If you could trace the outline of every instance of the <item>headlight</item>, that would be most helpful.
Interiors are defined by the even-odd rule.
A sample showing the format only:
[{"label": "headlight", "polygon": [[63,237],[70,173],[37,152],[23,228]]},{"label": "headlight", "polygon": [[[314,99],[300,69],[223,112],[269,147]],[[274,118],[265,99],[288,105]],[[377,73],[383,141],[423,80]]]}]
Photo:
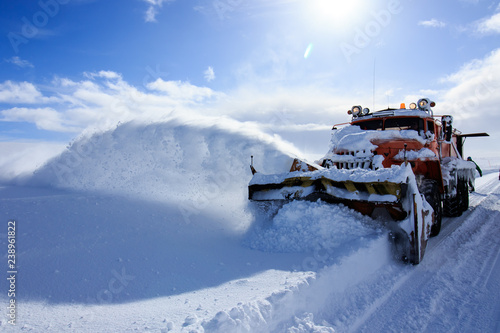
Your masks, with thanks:
[{"label": "headlight", "polygon": [[360,106],[353,106],[351,110],[352,115],[355,116],[359,116],[362,112],[362,107]]},{"label": "headlight", "polygon": [[415,110],[417,108],[417,104],[413,102],[411,103],[410,103],[409,107],[411,110]]},{"label": "headlight", "polygon": [[419,109],[424,110],[426,110],[428,105],[431,102],[427,99],[425,98],[418,100],[418,105]]},{"label": "headlight", "polygon": [[426,98],[423,98],[418,101],[418,108],[422,110],[428,110],[429,107],[433,107],[436,105],[435,102],[431,101],[430,100]]}]

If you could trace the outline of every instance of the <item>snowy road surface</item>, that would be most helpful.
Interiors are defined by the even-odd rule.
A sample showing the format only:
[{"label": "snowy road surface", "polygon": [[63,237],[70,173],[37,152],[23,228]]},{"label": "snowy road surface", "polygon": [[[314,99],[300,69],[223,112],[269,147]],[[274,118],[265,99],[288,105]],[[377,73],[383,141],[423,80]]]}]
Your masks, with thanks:
[{"label": "snowy road surface", "polygon": [[[22,185],[7,184],[0,189],[0,233],[4,276],[7,276],[7,221],[16,220],[16,238],[15,327],[8,322],[9,280],[0,279],[0,300],[3,312],[0,317],[0,332],[366,332],[500,332],[500,184],[497,167],[485,168],[485,175],[476,181],[476,192],[471,194],[471,207],[461,217],[444,219],[441,234],[430,240],[423,262],[417,266],[405,265],[392,259],[387,232],[378,223],[344,207],[315,202],[297,202],[283,206],[269,224],[246,200],[246,186],[250,177],[246,158],[254,153],[257,163],[268,160],[284,165],[288,157],[269,144],[249,143],[241,135],[210,128],[194,129],[165,124],[145,127],[127,125],[74,146],[80,154],[53,160]],[[184,198],[197,198],[198,205],[188,205]],[[224,173],[226,180],[216,178],[229,165]]]}]

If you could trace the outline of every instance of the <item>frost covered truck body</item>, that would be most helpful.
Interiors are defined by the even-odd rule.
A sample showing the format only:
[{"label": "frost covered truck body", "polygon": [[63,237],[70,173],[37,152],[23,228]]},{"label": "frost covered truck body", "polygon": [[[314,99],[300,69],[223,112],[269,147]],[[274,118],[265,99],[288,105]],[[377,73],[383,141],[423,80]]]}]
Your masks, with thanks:
[{"label": "frost covered truck body", "polygon": [[249,199],[254,201],[321,200],[331,203],[342,203],[364,214],[374,216],[387,211],[392,218],[388,225],[391,229],[390,236],[398,257],[417,265],[423,258],[428,238],[437,235],[441,228],[441,216],[459,216],[469,205],[469,191],[474,185],[475,164],[462,159],[464,139],[469,136],[483,136],[487,133],[463,134],[454,128],[452,116],[434,116],[432,109],[435,103],[425,98],[410,104],[408,110],[403,103],[400,109],[388,109],[374,112],[355,105],[348,113],[352,115],[351,122],[338,127],[334,127],[329,152],[316,163],[308,163],[295,158],[289,171],[281,174],[266,175],[259,173],[251,166],[253,177],[249,185]]}]

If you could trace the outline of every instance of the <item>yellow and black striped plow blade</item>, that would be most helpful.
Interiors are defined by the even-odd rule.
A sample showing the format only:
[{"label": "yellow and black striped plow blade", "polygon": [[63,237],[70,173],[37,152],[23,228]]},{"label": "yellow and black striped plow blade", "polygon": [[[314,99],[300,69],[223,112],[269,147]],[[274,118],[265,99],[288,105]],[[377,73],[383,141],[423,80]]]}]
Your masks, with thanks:
[{"label": "yellow and black striped plow blade", "polygon": [[311,179],[311,177],[295,177],[286,179],[280,183],[254,184],[249,186],[249,199],[258,201],[288,199],[292,198],[297,199],[306,199],[314,200],[318,198],[328,201],[328,199],[337,200],[358,200],[372,202],[399,202],[406,191],[407,184],[386,181],[380,182],[368,182],[336,181],[323,177],[315,179]]},{"label": "yellow and black striped plow blade", "polygon": [[[366,195],[368,196],[367,201],[377,201],[378,198],[383,201],[388,201],[379,196],[393,196],[395,200],[388,200],[391,201],[400,201],[402,195],[406,189],[406,183],[396,183],[387,181],[381,182],[355,182],[347,180],[348,181],[334,181],[327,178],[321,178],[322,184],[325,189],[334,188],[344,190],[344,189],[353,194]],[[373,199],[369,197],[374,196]]]}]

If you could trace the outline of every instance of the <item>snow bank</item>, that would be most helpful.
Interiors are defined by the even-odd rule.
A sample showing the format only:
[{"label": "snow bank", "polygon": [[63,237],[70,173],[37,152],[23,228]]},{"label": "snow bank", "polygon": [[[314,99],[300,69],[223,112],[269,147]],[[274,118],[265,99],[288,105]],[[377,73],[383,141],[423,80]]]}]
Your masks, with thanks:
[{"label": "snow bank", "polygon": [[[335,318],[338,313],[343,311],[342,307],[343,301],[349,297],[352,291],[356,289],[358,284],[374,279],[380,271],[385,271],[385,267],[391,264],[391,255],[386,233],[382,233],[375,237],[365,240],[348,255],[341,257],[328,250],[326,255],[315,255],[314,260],[323,263],[327,262],[332,265],[323,267],[319,272],[302,283],[279,292],[275,292],[264,300],[242,303],[232,309],[221,311],[212,318],[201,323],[205,332],[262,332],[329,333],[336,332],[334,324],[339,324],[333,321],[327,322],[324,318]],[[377,292],[372,290],[364,290],[367,296]],[[327,257],[336,257],[332,264]],[[323,312],[327,312],[328,316],[324,316]],[[332,308],[336,310],[330,312]]]}]

